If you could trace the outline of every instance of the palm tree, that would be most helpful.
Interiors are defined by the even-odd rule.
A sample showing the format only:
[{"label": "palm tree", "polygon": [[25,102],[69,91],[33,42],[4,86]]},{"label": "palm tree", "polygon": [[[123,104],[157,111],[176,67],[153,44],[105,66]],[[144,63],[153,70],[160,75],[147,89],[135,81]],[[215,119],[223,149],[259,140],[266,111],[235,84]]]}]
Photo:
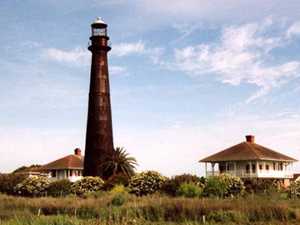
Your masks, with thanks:
[{"label": "palm tree", "polygon": [[104,171],[108,176],[109,177],[114,176],[118,174],[126,175],[129,179],[132,175],[134,175],[136,167],[138,164],[135,158],[130,156],[123,147],[116,147],[114,150],[113,154],[109,157],[105,163],[103,163],[101,167],[102,167]]}]

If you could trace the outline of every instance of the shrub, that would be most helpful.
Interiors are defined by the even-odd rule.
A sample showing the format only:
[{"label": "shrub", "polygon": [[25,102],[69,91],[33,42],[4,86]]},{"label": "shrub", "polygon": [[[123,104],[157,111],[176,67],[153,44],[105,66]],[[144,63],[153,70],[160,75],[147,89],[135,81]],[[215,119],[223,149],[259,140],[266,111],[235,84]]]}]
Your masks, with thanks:
[{"label": "shrub", "polygon": [[50,183],[50,181],[47,177],[37,176],[33,176],[27,178],[20,183],[16,185],[15,189],[17,194],[24,196],[28,196],[35,197],[42,196],[46,194],[46,191]]},{"label": "shrub", "polygon": [[123,174],[119,174],[121,173],[114,175],[108,178],[105,183],[103,188],[104,190],[108,190],[112,189],[115,185],[119,185],[128,186],[129,182],[129,177]]},{"label": "shrub", "polygon": [[71,192],[78,195],[83,195],[84,193],[100,191],[104,184],[104,181],[99,177],[95,177],[87,176],[89,177],[84,177],[80,180],[79,180],[72,184],[71,188]]},{"label": "shrub", "polygon": [[64,180],[59,180],[51,182],[48,187],[47,190],[47,194],[54,197],[66,196],[70,194],[71,194],[71,190],[72,182],[67,179],[62,179]]},{"label": "shrub", "polygon": [[294,181],[296,182],[292,182],[289,187],[288,189],[289,197],[296,198],[300,198],[300,181]]},{"label": "shrub", "polygon": [[122,194],[128,194],[128,189],[122,185],[117,185],[112,189],[111,189],[109,193],[113,195]]},{"label": "shrub", "polygon": [[129,184],[130,192],[136,194],[137,196],[141,196],[145,195],[152,194],[159,190],[164,182],[165,182],[166,178],[161,175],[160,173],[153,171],[146,171],[148,172],[144,172],[134,175],[131,179]]},{"label": "shrub", "polygon": [[205,178],[202,177],[200,178],[195,175],[185,174],[181,174],[183,175],[178,175],[173,177],[170,179],[166,180],[162,187],[162,191],[167,194],[171,196],[176,196],[178,188],[179,188],[181,184],[186,183],[192,183],[197,185],[200,187],[204,187],[205,182],[206,182]]},{"label": "shrub", "polygon": [[244,193],[245,187],[241,179],[227,174],[222,174],[219,176],[209,177],[204,188],[203,195],[206,196],[211,196],[224,197],[235,196],[240,195]]},{"label": "shrub", "polygon": [[278,192],[278,184],[276,180],[272,179],[246,179],[244,180],[245,188],[246,192],[250,193],[265,194],[271,194],[276,192],[277,190]]},{"label": "shrub", "polygon": [[208,178],[205,186],[203,191],[203,195],[209,197],[216,196],[221,197],[225,196],[226,190],[226,184],[221,180],[218,177],[214,176]]},{"label": "shrub", "polygon": [[241,195],[244,193],[245,189],[244,183],[243,182],[239,177],[233,176],[226,174],[221,174],[219,177],[220,180],[225,183],[226,189],[225,196],[236,196]]},{"label": "shrub", "polygon": [[202,193],[203,189],[198,185],[193,183],[184,183],[180,185],[177,191],[177,195],[180,196],[191,198],[196,197],[200,197]]},{"label": "shrub", "polygon": [[111,202],[112,205],[115,206],[120,206],[124,204],[126,200],[126,196],[125,198],[124,194],[118,194],[114,196]]},{"label": "shrub", "polygon": [[15,194],[15,189],[16,185],[20,183],[28,177],[27,175],[21,174],[1,174],[0,177],[0,193],[11,194]]}]

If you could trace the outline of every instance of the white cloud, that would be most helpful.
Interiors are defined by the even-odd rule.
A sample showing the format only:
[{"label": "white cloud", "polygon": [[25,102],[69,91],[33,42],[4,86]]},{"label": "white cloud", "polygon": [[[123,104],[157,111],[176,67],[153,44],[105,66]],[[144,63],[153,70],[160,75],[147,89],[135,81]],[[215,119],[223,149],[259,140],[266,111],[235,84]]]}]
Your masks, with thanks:
[{"label": "white cloud", "polygon": [[65,50],[54,48],[49,48],[44,51],[44,56],[48,59],[59,62],[63,63],[65,62],[74,64],[87,65],[90,61],[90,54],[87,49],[81,48],[77,48],[69,50]]},{"label": "white cloud", "polygon": [[120,57],[125,56],[132,54],[143,54],[145,51],[145,46],[143,42],[139,41],[135,43],[122,43],[111,46],[113,47],[111,52],[112,56],[116,56]]},{"label": "white cloud", "polygon": [[201,76],[205,74],[216,74],[221,82],[233,85],[238,85],[244,83],[254,84],[261,89],[250,97],[247,102],[249,102],[267,93],[273,88],[279,86],[283,83],[300,75],[300,61],[289,61],[278,64],[272,64],[268,62],[271,57],[271,51],[276,48],[285,44],[285,34],[283,33],[278,36],[269,36],[266,34],[272,23],[269,18],[261,24],[255,23],[238,26],[232,26],[224,28],[219,42],[186,47],[182,49],[175,49],[175,61],[177,68],[192,76]]},{"label": "white cloud", "polygon": [[287,38],[290,38],[295,35],[300,35],[300,21],[294,23],[288,28],[290,29],[288,29],[286,34]]},{"label": "white cloud", "polygon": [[[69,50],[65,50],[54,48],[51,48],[44,50],[43,55],[45,58],[54,61],[61,63],[69,63],[73,65],[86,66],[90,65],[91,61],[91,55],[89,51],[83,48],[76,48]],[[127,68],[120,66],[115,66],[113,65],[108,67],[111,75],[128,75],[128,73]]]},{"label": "white cloud", "polygon": [[117,66],[110,66],[109,69],[110,74],[113,75],[120,75],[127,76],[128,74],[128,72],[126,68],[125,67]]},{"label": "white cloud", "polygon": [[219,1],[221,0],[172,0],[171,4],[169,0],[138,0],[138,13],[144,16],[146,15],[151,18],[149,24],[162,23],[169,23],[172,21],[178,23],[182,22],[201,21],[219,23],[227,23],[228,21],[233,22],[246,22],[244,21],[263,19],[271,14],[273,16],[277,18],[289,18],[298,19],[300,18],[299,11],[300,1],[264,0],[265,1],[258,0],[247,1],[233,0]]}]

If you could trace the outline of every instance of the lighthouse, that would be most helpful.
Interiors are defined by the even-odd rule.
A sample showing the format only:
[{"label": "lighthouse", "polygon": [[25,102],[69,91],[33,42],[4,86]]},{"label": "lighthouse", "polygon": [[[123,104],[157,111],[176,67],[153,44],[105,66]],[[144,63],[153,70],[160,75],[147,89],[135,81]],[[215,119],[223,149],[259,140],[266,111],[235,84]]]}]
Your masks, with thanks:
[{"label": "lighthouse", "polygon": [[113,153],[114,149],[113,144],[112,117],[111,113],[110,90],[109,80],[108,63],[107,55],[111,48],[109,45],[109,38],[107,34],[107,25],[101,18],[97,18],[91,25],[91,31],[90,44],[88,48],[92,54],[90,78],[87,125],[86,136],[85,154],[84,161],[84,176],[99,176],[105,179],[105,175],[101,166]]}]

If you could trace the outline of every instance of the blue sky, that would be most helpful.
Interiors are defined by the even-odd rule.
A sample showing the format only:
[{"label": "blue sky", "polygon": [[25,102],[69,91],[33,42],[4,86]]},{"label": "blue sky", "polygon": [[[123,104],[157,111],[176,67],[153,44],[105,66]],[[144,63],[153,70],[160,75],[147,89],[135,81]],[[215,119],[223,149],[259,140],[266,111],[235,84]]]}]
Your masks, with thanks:
[{"label": "blue sky", "polygon": [[[77,147],[84,149],[89,77],[90,54],[87,50],[90,33],[90,23],[99,15],[108,23],[112,47],[109,57],[113,114],[114,139],[116,146],[123,146],[140,162],[139,170],[153,169],[169,175],[187,172],[203,175],[203,167],[197,163],[199,159],[234,144],[244,141],[244,134],[255,134],[257,142],[297,158],[300,152],[300,58],[300,2],[291,0],[284,1],[274,0],[258,1],[176,0],[171,1],[163,0],[59,0],[1,0],[0,7],[1,44],[0,49],[0,154],[0,171],[7,172],[19,166],[35,163],[45,163],[70,153]],[[298,163],[294,168],[300,171]]]}]

